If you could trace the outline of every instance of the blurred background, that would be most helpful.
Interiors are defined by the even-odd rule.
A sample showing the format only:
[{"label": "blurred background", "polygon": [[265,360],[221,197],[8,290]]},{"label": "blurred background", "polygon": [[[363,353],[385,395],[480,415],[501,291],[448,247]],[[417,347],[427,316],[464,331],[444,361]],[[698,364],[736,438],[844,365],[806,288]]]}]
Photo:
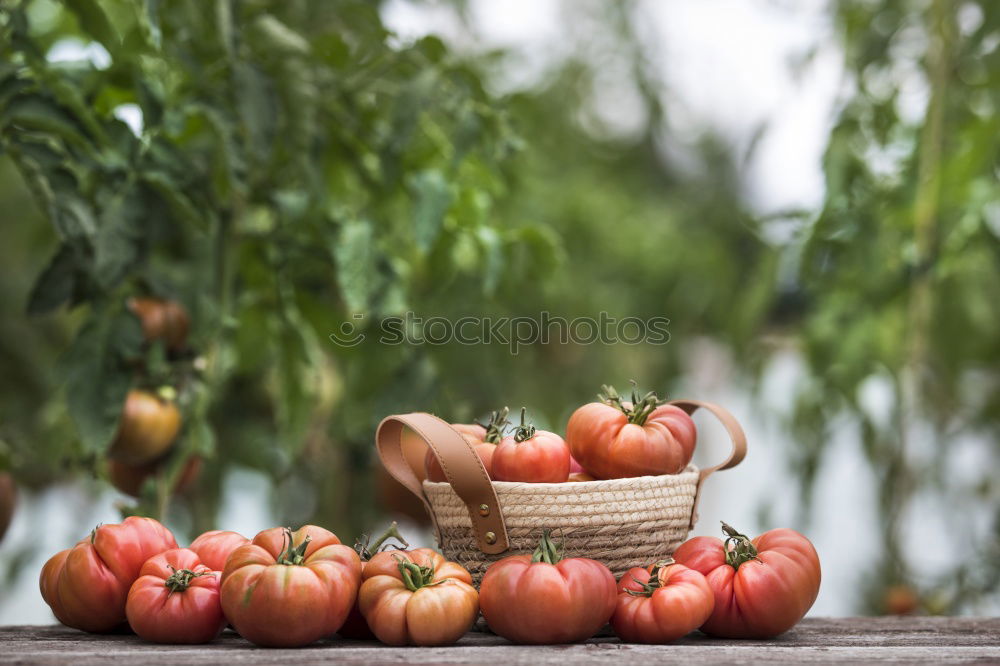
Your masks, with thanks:
[{"label": "blurred background", "polygon": [[[466,423],[504,405],[527,406],[536,424],[561,432],[570,413],[608,383],[723,403],[745,424],[751,449],[745,463],[708,480],[695,534],[717,534],[722,519],[750,534],[785,525],[807,533],[821,554],[825,580],[812,615],[1000,613],[1000,186],[1000,8],[985,0],[708,1],[258,1],[0,0],[0,450],[0,624],[53,622],[37,591],[37,574],[47,556],[74,543],[96,525],[134,513],[161,517],[184,542],[210,527],[253,533],[276,524],[319,523],[349,542],[399,519],[414,544],[430,542],[421,506],[381,477],[373,446],[374,427],[386,414],[422,410]],[[421,316],[668,317],[668,345],[533,344],[513,355],[505,344],[380,345],[375,329],[356,347],[337,346],[328,336],[409,311]],[[108,462],[129,388],[175,396],[180,412],[149,428],[181,428],[165,457],[144,468]],[[722,429],[700,416],[699,464],[713,464],[727,453]],[[145,343],[138,314],[159,320],[160,340]]]}]

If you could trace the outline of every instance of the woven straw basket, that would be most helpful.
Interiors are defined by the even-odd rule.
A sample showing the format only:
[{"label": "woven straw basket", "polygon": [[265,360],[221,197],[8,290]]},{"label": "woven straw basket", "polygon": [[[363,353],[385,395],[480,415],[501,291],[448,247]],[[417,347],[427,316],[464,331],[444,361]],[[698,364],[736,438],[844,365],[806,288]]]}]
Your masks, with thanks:
[{"label": "woven straw basket", "polygon": [[[438,543],[445,556],[469,569],[477,586],[490,563],[512,554],[532,554],[543,529],[552,529],[555,541],[563,543],[566,557],[585,556],[605,563],[617,577],[633,566],[646,566],[671,554],[684,540],[697,519],[696,506],[702,483],[712,472],[736,466],[746,454],[746,441],[742,428],[731,414],[715,404],[681,400],[670,402],[691,414],[701,407],[714,414],[725,427],[734,445],[730,455],[722,464],[701,470],[691,464],[679,474],[557,484],[491,481],[469,442],[445,422],[427,413],[388,416],[380,425],[376,437],[378,452],[387,471],[423,501],[433,521]],[[403,425],[415,432],[436,454],[449,482],[426,482],[408,462],[402,446]]]}]

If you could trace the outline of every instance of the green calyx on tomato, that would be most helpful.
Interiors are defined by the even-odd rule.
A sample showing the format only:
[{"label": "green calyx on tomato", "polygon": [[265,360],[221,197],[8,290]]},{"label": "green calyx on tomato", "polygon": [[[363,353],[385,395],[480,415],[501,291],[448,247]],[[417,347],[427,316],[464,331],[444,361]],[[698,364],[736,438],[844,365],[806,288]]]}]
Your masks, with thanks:
[{"label": "green calyx on tomato", "polygon": [[178,592],[182,592],[188,588],[194,578],[209,575],[214,575],[216,572],[206,571],[197,573],[188,569],[177,569],[172,566],[168,565],[173,572],[169,577],[165,579],[164,586],[170,590],[170,593]]},{"label": "green calyx on tomato", "polygon": [[725,551],[726,563],[736,569],[742,564],[748,561],[758,559],[758,551],[747,536],[738,532],[732,527],[726,523],[722,521],[722,530],[727,537],[724,544]]},{"label": "green calyx on tomato", "polygon": [[434,568],[419,565],[413,562],[398,558],[398,566],[402,580],[407,589],[414,592],[423,587],[428,587],[436,585],[444,581],[434,581]]},{"label": "green calyx on tomato", "polygon": [[543,533],[538,546],[532,556],[532,563],[540,563],[557,564],[562,558],[562,544],[557,544],[553,542],[550,536],[551,530],[545,529]]},{"label": "green calyx on tomato", "polygon": [[607,385],[602,385],[602,391],[598,396],[599,400],[603,403],[618,409],[625,414],[629,423],[642,426],[655,409],[666,402],[658,397],[655,391],[651,391],[640,397],[637,388],[636,383],[633,379],[632,384],[631,405],[626,405],[614,387]]},{"label": "green calyx on tomato", "polygon": [[[397,550],[403,550],[409,547],[408,543],[402,536],[399,531],[397,522],[393,521],[388,529],[372,543],[369,536],[363,534],[354,545],[354,549],[358,554],[362,561],[366,562],[371,559],[373,555],[381,551],[389,548],[393,548]],[[395,539],[400,545],[385,543],[390,539]]]},{"label": "green calyx on tomato", "polygon": [[633,581],[641,586],[642,590],[637,590],[627,589],[626,592],[632,596],[638,596],[651,597],[655,591],[662,587],[662,582],[659,577],[660,571],[664,568],[675,563],[671,557],[667,559],[657,562],[651,571],[650,576],[647,582],[643,583],[632,577]]},{"label": "green calyx on tomato", "polygon": [[291,528],[283,528],[284,534],[284,538],[288,540],[288,545],[276,562],[279,564],[288,565],[302,565],[305,560],[305,553],[311,540],[311,536],[307,535],[300,545],[294,546],[294,539]]},{"label": "green calyx on tomato", "polygon": [[478,424],[487,430],[483,441],[494,444],[498,444],[502,440],[505,429],[510,423],[508,417],[510,409],[506,406],[500,410],[491,412],[491,418],[486,424]]},{"label": "green calyx on tomato", "polygon": [[523,406],[521,412],[520,423],[515,430],[514,439],[516,442],[520,443],[532,438],[536,432],[536,428],[531,424],[525,422],[526,410]]}]

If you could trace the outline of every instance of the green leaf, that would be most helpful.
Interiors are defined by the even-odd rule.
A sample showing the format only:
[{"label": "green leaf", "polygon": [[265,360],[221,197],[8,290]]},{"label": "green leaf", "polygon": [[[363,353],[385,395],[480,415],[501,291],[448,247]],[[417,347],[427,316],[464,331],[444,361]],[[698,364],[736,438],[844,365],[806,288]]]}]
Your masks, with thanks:
[{"label": "green leaf", "polygon": [[73,144],[80,145],[87,145],[88,141],[79,123],[61,107],[47,98],[39,95],[21,95],[11,100],[0,115],[0,127],[11,125],[26,129],[37,130],[54,134]]},{"label": "green leaf", "polygon": [[374,242],[372,225],[365,221],[350,221],[342,226],[333,251],[336,267],[337,277],[342,297],[349,311],[354,312],[363,312],[368,308],[373,291],[372,287],[376,275]]},{"label": "green leaf", "polygon": [[76,283],[76,278],[79,265],[76,252],[70,244],[63,243],[36,281],[29,295],[26,312],[30,315],[39,315],[52,311],[66,302],[72,297]]},{"label": "green leaf", "polygon": [[233,73],[239,114],[247,137],[248,152],[259,162],[266,162],[270,157],[277,127],[277,101],[271,80],[267,75],[252,65],[241,61],[234,64]]},{"label": "green leaf", "polygon": [[411,177],[409,184],[414,197],[414,233],[416,242],[419,248],[425,252],[433,245],[439,234],[443,225],[444,217],[452,201],[452,195],[447,182],[439,170],[434,169],[419,172]]},{"label": "green leaf", "polygon": [[96,39],[113,55],[118,52],[121,42],[121,38],[109,19],[106,13],[97,0],[66,0],[66,4],[72,12],[76,15],[82,29],[91,36]]},{"label": "green leaf", "polygon": [[139,354],[143,339],[139,321],[122,307],[112,310],[106,307],[96,306],[71,346],[60,360],[59,370],[65,382],[66,397],[69,414],[76,424],[85,452],[98,454],[104,451],[114,437],[127,392],[130,387],[132,372],[127,361]]},{"label": "green leaf", "polygon": [[138,260],[141,253],[144,227],[143,222],[145,202],[136,188],[130,188],[125,192],[114,197],[111,203],[101,214],[101,224],[95,240],[95,277],[99,285],[109,290],[119,283]]},{"label": "green leaf", "polygon": [[292,55],[307,55],[310,50],[309,42],[300,34],[287,26],[271,14],[262,14],[254,21],[253,34],[269,50],[274,52]]}]

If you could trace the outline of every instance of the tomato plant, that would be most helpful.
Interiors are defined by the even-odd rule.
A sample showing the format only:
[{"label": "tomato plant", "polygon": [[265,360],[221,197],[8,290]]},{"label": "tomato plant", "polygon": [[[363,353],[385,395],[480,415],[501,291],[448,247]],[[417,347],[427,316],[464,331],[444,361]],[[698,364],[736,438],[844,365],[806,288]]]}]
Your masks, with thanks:
[{"label": "tomato plant", "polygon": [[473,586],[469,572],[456,563],[447,561],[438,553],[429,549],[419,549],[415,551],[383,552],[376,555],[366,568],[366,577],[359,591],[358,606],[375,636],[382,642],[391,645],[413,645],[428,646],[452,644],[464,635],[472,625],[479,613],[478,594]]},{"label": "tomato plant", "polygon": [[127,396],[121,417],[117,434],[108,453],[110,458],[132,465],[137,465],[153,461],[163,456],[167,452],[179,433],[181,425],[181,413],[174,403],[148,391],[130,390]]},{"label": "tomato plant", "polygon": [[663,404],[653,391],[641,396],[633,389],[631,401],[624,401],[612,386],[604,386],[601,401],[584,404],[572,414],[567,425],[566,440],[574,457],[586,471],[599,479],[606,479],[678,473],[688,465],[694,452],[697,434],[694,422],[688,414],[676,406]]},{"label": "tomato plant", "polygon": [[703,574],[715,594],[715,606],[712,614],[701,628],[705,633],[726,638],[768,638],[782,633],[793,627],[807,612],[817,597],[821,579],[820,562],[815,549],[807,538],[791,529],[772,529],[751,540],[723,522],[724,541],[714,537],[695,537],[682,544],[674,554],[676,561]]},{"label": "tomato plant", "polygon": [[[485,426],[480,424],[452,424],[453,428],[462,434],[471,445],[479,457],[488,475],[492,477],[492,467],[494,455],[498,444],[502,440],[504,431],[509,422],[508,417],[509,409],[505,408],[491,413],[491,418]],[[430,448],[426,446],[425,465],[427,479],[434,482],[445,482],[447,479],[441,466],[434,453]]]},{"label": "tomato plant", "polygon": [[[355,549],[361,560],[361,582],[375,574],[367,566],[370,560],[383,549],[394,549],[398,551],[407,547],[408,544],[399,532],[397,523],[393,522],[387,530],[372,543],[367,536],[362,536],[355,545]],[[339,635],[346,638],[369,640],[375,638],[356,602],[342,627],[338,631]],[[399,545],[389,543],[389,539],[394,539]]]},{"label": "tomato plant", "polygon": [[200,534],[188,548],[197,554],[203,564],[212,570],[222,572],[229,556],[238,548],[251,542],[244,536],[234,531],[213,530]]},{"label": "tomato plant", "polygon": [[564,440],[557,434],[540,430],[525,422],[525,411],[522,407],[520,424],[512,435],[503,438],[493,455],[493,479],[500,481],[507,481],[561,483],[567,481],[570,468],[570,451]]},{"label": "tomato plant", "polygon": [[40,575],[40,587],[42,595],[59,621],[68,626],[90,632],[107,632],[126,621],[125,606],[129,589],[138,576],[142,566],[150,557],[177,547],[174,537],[166,527],[151,518],[128,517],[120,524],[99,526],[72,548],[59,552],[46,562]]},{"label": "tomato plant", "polygon": [[618,584],[617,606],[610,622],[617,636],[626,642],[651,643],[666,643],[677,639],[700,627],[710,616],[714,607],[714,595],[703,574],[671,561],[655,563],[648,568],[634,567],[624,574]]},{"label": "tomato plant", "polygon": [[132,585],[128,594],[125,609],[129,625],[139,637],[152,642],[174,644],[197,644],[209,642],[218,636],[226,625],[219,598],[219,572],[205,565],[193,550],[178,548],[155,555],[143,564],[138,578]]},{"label": "tomato plant", "polygon": [[178,301],[145,297],[141,298],[137,297],[129,299],[128,308],[139,318],[145,340],[149,341],[162,340],[166,348],[171,351],[181,350],[185,346],[190,325],[190,319],[187,311]]},{"label": "tomato plant", "polygon": [[221,598],[224,614],[240,635],[258,645],[273,647],[294,647],[306,645],[336,632],[344,623],[356,599],[361,573],[361,560],[355,550],[341,544],[336,535],[320,527],[307,525],[294,532],[287,528],[276,527],[257,534],[250,544],[239,547],[230,555],[222,575]]},{"label": "tomato plant", "polygon": [[551,644],[577,642],[592,637],[610,618],[615,608],[617,591],[614,577],[608,568],[599,562],[586,558],[561,558],[561,550],[550,538],[546,529],[534,554],[509,556],[488,567],[480,586],[480,605],[483,615],[491,630],[513,642],[528,644]]},{"label": "tomato plant", "polygon": [[[108,459],[107,464],[107,472],[108,478],[114,487],[126,495],[137,498],[141,496],[146,480],[162,472],[164,466],[160,460],[136,465],[130,465],[114,459]],[[188,490],[197,479],[201,471],[202,459],[198,456],[191,456],[186,460],[180,473],[173,484],[172,493],[181,494]]]}]

